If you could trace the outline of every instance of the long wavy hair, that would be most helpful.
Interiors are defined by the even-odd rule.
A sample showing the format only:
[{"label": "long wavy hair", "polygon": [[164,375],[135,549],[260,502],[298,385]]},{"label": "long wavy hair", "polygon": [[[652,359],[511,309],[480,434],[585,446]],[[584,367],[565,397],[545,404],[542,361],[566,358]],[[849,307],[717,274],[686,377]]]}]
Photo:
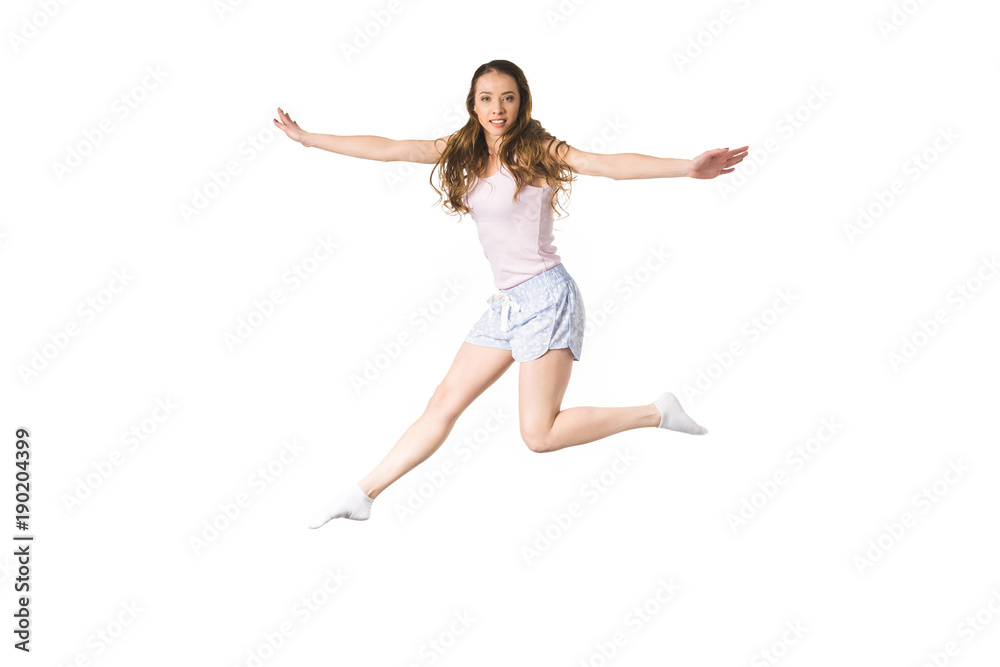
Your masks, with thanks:
[{"label": "long wavy hair", "polygon": [[[497,153],[499,161],[512,175],[516,182],[514,201],[525,184],[529,185],[541,175],[553,189],[549,203],[554,213],[558,214],[557,197],[574,178],[567,164],[550,153],[551,143],[557,138],[542,127],[539,121],[531,117],[532,103],[530,90],[524,73],[518,66],[508,60],[493,60],[478,67],[472,78],[466,101],[469,118],[466,124],[451,137],[431,172],[430,184],[439,195],[439,202],[447,194],[442,206],[448,215],[459,214],[459,223],[463,215],[470,212],[465,203],[465,197],[475,181],[487,168],[490,157],[484,130],[474,112],[476,83],[481,76],[492,71],[509,75],[516,81],[520,102],[517,117],[508,123],[510,127],[502,136]],[[440,167],[440,182],[445,192],[441,192],[434,184],[434,173]],[[567,142],[560,141],[556,148]]]}]

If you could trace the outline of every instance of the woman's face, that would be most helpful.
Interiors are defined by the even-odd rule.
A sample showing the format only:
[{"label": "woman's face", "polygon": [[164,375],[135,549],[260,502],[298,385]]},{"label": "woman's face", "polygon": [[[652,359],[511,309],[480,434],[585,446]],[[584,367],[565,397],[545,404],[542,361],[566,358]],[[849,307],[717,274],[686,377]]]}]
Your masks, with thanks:
[{"label": "woman's face", "polygon": [[[520,98],[515,79],[509,75],[496,72],[489,72],[479,77],[475,85],[474,111],[488,138],[497,138],[504,133],[517,117],[520,104]],[[494,120],[504,121],[498,124],[490,121]]]}]

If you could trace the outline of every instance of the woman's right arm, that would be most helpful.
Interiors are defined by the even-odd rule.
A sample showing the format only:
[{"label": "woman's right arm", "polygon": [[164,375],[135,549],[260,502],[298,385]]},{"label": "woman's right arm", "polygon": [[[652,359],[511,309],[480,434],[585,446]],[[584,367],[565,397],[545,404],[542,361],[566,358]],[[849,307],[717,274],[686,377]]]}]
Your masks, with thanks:
[{"label": "woman's right arm", "polygon": [[314,147],[347,156],[381,161],[385,161],[387,156],[393,154],[395,141],[384,137],[367,135],[343,136],[305,132],[301,142],[304,147]]},{"label": "woman's right arm", "polygon": [[279,119],[274,121],[277,126],[284,131],[287,136],[307,147],[315,147],[332,152],[353,157],[382,161],[405,161],[432,164],[437,161],[447,142],[447,137],[434,140],[409,140],[399,141],[379,136],[365,135],[345,136],[311,133],[303,130],[279,107]]}]

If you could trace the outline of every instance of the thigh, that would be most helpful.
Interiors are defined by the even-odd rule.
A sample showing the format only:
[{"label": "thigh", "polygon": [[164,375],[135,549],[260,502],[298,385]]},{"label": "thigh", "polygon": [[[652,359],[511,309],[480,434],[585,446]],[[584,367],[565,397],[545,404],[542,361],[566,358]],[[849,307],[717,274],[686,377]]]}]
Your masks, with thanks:
[{"label": "thigh", "polygon": [[550,349],[535,360],[520,363],[518,396],[519,420],[522,435],[545,433],[550,429],[559,411],[571,374],[574,357],[572,351],[567,348]]},{"label": "thigh", "polygon": [[473,401],[506,372],[514,360],[511,351],[482,345],[478,345],[463,341],[446,375],[436,388],[427,408],[435,408],[443,410],[450,418],[457,418]]},{"label": "thigh", "polygon": [[518,316],[518,325],[510,338],[510,345],[516,360],[523,363],[538,359],[550,349],[570,348],[574,360],[578,360],[581,354],[586,320],[583,301],[575,282],[570,279],[524,301]]}]

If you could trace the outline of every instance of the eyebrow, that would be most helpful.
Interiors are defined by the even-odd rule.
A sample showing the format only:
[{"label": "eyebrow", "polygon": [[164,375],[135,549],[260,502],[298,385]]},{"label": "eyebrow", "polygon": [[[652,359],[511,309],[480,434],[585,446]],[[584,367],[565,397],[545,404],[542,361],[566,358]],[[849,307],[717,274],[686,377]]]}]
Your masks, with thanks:
[{"label": "eyebrow", "polygon": [[[479,95],[480,94],[492,94],[491,91],[480,91]],[[504,91],[506,92],[500,94],[511,94],[516,92],[514,91]]]}]

